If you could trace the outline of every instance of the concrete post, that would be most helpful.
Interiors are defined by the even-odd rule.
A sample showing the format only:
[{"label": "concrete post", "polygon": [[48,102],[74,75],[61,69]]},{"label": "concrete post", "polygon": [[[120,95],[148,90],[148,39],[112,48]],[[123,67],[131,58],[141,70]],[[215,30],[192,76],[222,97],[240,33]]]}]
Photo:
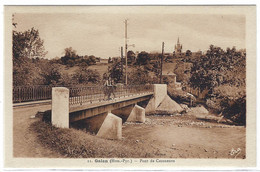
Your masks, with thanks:
[{"label": "concrete post", "polygon": [[52,125],[63,128],[69,128],[69,89],[68,89],[64,87],[56,87],[52,88],[52,113],[51,117]]}]

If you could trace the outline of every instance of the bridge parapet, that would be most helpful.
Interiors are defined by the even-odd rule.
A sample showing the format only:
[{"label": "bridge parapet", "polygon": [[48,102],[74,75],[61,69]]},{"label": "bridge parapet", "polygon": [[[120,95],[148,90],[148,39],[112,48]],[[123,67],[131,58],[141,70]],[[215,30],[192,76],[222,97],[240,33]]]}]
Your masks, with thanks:
[{"label": "bridge parapet", "polygon": [[[150,92],[154,91],[153,90],[153,86],[151,85],[120,85],[109,87],[108,87],[96,85],[94,86],[72,87],[65,87],[69,89],[70,93],[69,92],[70,98],[70,105],[79,105],[87,102],[91,103],[95,101],[102,101],[108,97],[108,93],[109,91],[113,91],[115,95],[116,98],[126,97],[127,96],[135,94],[140,94]],[[35,102],[40,101],[51,100],[52,98],[52,88],[56,88],[48,85],[37,85],[35,86],[14,86],[13,89],[13,103]],[[113,96],[113,92],[111,96],[112,98]],[[60,87],[64,87],[66,86],[62,86]]]},{"label": "bridge parapet", "polygon": [[125,97],[153,92],[153,85],[120,85],[116,86],[106,86],[76,87],[70,88],[70,106],[81,105],[85,104],[83,103],[87,103],[100,102],[106,100],[110,97],[114,99],[116,98],[120,98]]}]

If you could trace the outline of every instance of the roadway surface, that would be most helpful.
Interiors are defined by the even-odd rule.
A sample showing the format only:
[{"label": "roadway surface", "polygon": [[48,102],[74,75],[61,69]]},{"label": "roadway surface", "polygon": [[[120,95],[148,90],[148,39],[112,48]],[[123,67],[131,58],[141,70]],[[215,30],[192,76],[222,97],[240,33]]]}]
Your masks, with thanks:
[{"label": "roadway surface", "polygon": [[38,111],[45,111],[51,109],[51,105],[35,105],[33,106],[22,106],[18,108],[13,108],[13,156],[16,157],[32,157],[30,158],[36,157],[40,158],[41,157],[61,157],[58,153],[54,152],[49,149],[44,148],[39,141],[37,137],[37,135],[30,127],[32,123],[38,120],[40,120],[40,118],[34,118]]}]

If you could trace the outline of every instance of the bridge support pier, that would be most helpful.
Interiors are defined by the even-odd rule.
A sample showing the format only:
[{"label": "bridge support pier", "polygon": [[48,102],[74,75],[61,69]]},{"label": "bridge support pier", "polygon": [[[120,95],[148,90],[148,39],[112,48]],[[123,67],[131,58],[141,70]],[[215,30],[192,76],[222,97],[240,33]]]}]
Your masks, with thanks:
[{"label": "bridge support pier", "polygon": [[133,105],[135,104],[132,105],[118,109],[112,110],[112,113],[122,118],[123,120],[123,122],[139,122],[144,123],[145,121],[145,109],[137,105]]},{"label": "bridge support pier", "polygon": [[64,87],[56,87],[52,88],[52,110],[51,121],[53,126],[64,128],[69,128],[69,89],[68,89]]},{"label": "bridge support pier", "polygon": [[145,109],[146,113],[154,112],[156,109],[167,95],[167,85],[165,84],[154,84],[154,94],[153,96],[148,103]]},{"label": "bridge support pier", "polygon": [[122,137],[122,119],[113,114],[109,112],[108,113],[104,113],[85,119],[84,121],[87,130],[96,134],[97,136],[108,139],[121,139]]},{"label": "bridge support pier", "polygon": [[144,123],[145,121],[145,109],[137,105],[135,105],[130,114],[127,120],[127,122],[139,122]]},{"label": "bridge support pier", "polygon": [[154,84],[154,96],[151,98],[146,107],[145,110],[146,113],[152,113],[158,111],[166,113],[179,113],[183,110],[180,105],[170,98],[167,93],[167,85],[165,84]]}]

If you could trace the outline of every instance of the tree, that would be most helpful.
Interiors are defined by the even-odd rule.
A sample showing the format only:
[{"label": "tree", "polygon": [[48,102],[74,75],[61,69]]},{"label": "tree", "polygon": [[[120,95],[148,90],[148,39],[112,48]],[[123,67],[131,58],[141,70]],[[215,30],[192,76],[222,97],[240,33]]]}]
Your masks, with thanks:
[{"label": "tree", "polygon": [[48,53],[45,51],[44,44],[43,46],[44,42],[40,37],[39,35],[39,31],[33,28],[31,28],[31,29],[24,32],[18,32],[13,30],[13,58],[16,59],[21,57],[34,58],[39,57],[39,58],[43,57]]},{"label": "tree", "polygon": [[[12,53],[13,57],[13,85],[18,86],[26,85],[43,84],[43,79],[37,70],[41,71],[41,69],[40,68],[35,66],[35,62],[36,63],[43,57],[47,54],[43,45],[44,41],[40,38],[39,33],[39,31],[33,28],[23,32],[18,32],[14,30],[13,31],[12,35],[13,39],[12,41],[13,45]],[[13,23],[16,28],[17,23]]]},{"label": "tree", "polygon": [[215,87],[224,84],[228,84],[232,86],[238,86],[245,85],[245,56],[244,56],[234,48],[231,49],[227,48],[227,51],[225,51],[219,47],[214,46],[210,45],[209,49],[206,54],[202,56],[194,62],[193,61],[193,66],[191,70],[191,75],[190,82],[193,87],[203,90],[207,88],[211,90]]},{"label": "tree", "polygon": [[[234,121],[239,121],[243,123],[245,122],[246,102],[245,88],[246,84],[246,59],[245,54],[238,51],[233,47],[232,49],[229,48],[225,51],[219,47],[210,45],[209,49],[205,55],[203,55],[195,61],[193,62],[193,66],[191,69],[191,73],[190,84],[192,87],[200,89],[201,91],[206,89],[209,91],[205,98],[209,102],[211,102],[207,104],[212,104],[212,108],[218,107],[216,108],[222,112],[224,116]],[[210,97],[214,97],[213,101]],[[239,111],[236,110],[240,107]]]},{"label": "tree", "polygon": [[192,55],[192,52],[189,50],[187,50],[185,54],[188,58],[189,57]]},{"label": "tree", "polygon": [[149,63],[150,59],[150,58],[148,53],[144,51],[143,51],[138,54],[136,63],[139,65],[145,65]]},{"label": "tree", "polygon": [[140,85],[150,83],[152,80],[150,76],[149,77],[149,72],[142,67],[137,67],[135,70],[130,73],[129,78],[129,83],[137,85]]},{"label": "tree", "polygon": [[128,64],[131,64],[135,62],[136,58],[135,53],[131,50],[127,52],[127,57],[128,59],[127,60]]},{"label": "tree", "polygon": [[76,70],[75,74],[73,75],[73,79],[75,83],[73,84],[96,84],[100,82],[101,80],[100,74],[97,71],[89,69],[83,68],[79,68],[81,69]]},{"label": "tree", "polygon": [[88,63],[89,65],[93,65],[96,64],[96,57],[94,55],[90,55],[92,56],[89,56],[89,60]]},{"label": "tree", "polygon": [[114,60],[110,66],[108,68],[108,76],[112,78],[112,80],[116,83],[124,83],[125,77],[125,75],[123,71],[124,71],[122,64],[120,61],[121,60],[116,60],[118,59]]},{"label": "tree", "polygon": [[75,65],[77,62],[78,59],[79,61],[79,57],[76,53],[76,50],[72,50],[74,49],[71,47],[66,48],[64,50],[64,54],[66,54],[62,57],[61,58],[62,64],[71,66],[71,67]]},{"label": "tree", "polygon": [[175,62],[177,63],[175,67],[174,72],[175,73],[177,78],[176,78],[178,82],[182,82],[183,85],[188,85],[188,84],[190,80],[190,74],[191,74],[190,72],[192,67],[192,63],[185,62],[179,61],[180,62]]},{"label": "tree", "polygon": [[44,73],[42,74],[45,79],[45,81],[44,85],[59,85],[61,77],[61,75],[62,75],[57,66],[58,65],[50,65],[48,69],[42,72]]},{"label": "tree", "polygon": [[73,50],[72,47],[67,47],[69,48],[65,48],[64,51],[66,57],[75,58],[76,58],[77,54],[76,55],[76,50]]}]

